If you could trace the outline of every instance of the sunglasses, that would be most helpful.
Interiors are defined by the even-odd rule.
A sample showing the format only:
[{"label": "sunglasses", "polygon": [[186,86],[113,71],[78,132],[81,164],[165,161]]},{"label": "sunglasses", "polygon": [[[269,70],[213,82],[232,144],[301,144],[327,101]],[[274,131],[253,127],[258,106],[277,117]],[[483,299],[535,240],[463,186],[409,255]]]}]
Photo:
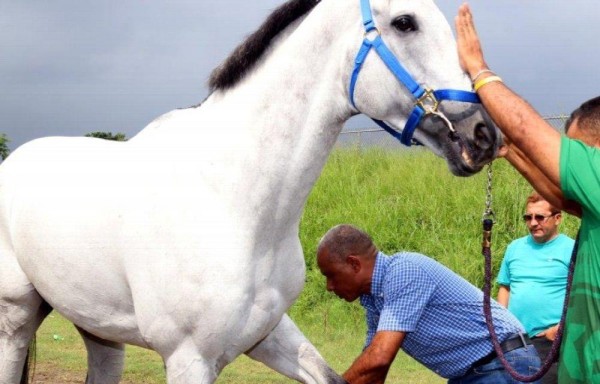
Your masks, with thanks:
[{"label": "sunglasses", "polygon": [[546,216],[539,214],[531,215],[533,214],[524,214],[523,216],[523,220],[527,222],[530,222],[534,218],[537,222],[542,223],[544,222],[551,217],[552,217],[558,214],[559,213],[552,213]]}]

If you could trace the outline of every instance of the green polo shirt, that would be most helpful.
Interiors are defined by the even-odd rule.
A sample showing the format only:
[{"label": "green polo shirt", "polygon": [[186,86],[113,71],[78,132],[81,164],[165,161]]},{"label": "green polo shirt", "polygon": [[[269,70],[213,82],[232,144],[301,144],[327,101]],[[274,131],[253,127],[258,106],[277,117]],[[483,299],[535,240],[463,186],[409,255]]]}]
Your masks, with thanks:
[{"label": "green polo shirt", "polygon": [[562,343],[559,370],[559,380],[560,384],[571,383],[600,383],[600,149],[588,146],[579,141],[563,137],[561,141],[560,164],[560,176],[561,188],[566,199],[578,202],[582,208],[582,217],[577,259],[570,297],[564,337]]}]

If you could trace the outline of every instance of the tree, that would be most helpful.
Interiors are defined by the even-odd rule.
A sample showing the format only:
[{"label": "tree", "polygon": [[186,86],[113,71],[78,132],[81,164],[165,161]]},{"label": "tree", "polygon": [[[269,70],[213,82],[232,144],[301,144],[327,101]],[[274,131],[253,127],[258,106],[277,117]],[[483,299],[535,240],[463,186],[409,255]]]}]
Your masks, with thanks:
[{"label": "tree", "polygon": [[0,156],[2,160],[6,159],[10,153],[10,151],[8,147],[8,142],[10,142],[10,141],[4,133],[0,133]]},{"label": "tree", "polygon": [[93,137],[107,140],[120,141],[127,141],[126,135],[123,133],[118,133],[114,134],[111,132],[93,132],[86,134],[85,137]]}]

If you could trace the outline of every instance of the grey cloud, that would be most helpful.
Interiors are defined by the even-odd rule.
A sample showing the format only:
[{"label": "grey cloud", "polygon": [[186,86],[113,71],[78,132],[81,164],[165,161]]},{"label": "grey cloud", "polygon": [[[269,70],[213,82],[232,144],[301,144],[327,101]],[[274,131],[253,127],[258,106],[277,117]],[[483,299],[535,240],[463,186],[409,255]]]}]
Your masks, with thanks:
[{"label": "grey cloud", "polygon": [[[252,2],[241,0],[206,1],[133,1],[119,2],[106,0],[87,2],[72,0],[25,0],[0,2],[0,131],[10,136],[12,148],[36,137],[55,135],[81,135],[95,130],[124,132],[131,137],[155,117],[172,109],[198,103],[207,95],[206,81],[212,69],[222,61],[243,38],[255,30],[270,11],[284,1],[278,0]],[[587,98],[597,95],[599,89],[595,74],[600,60],[596,39],[599,31],[597,2],[590,0],[472,0],[471,4],[489,63],[507,83],[544,114],[567,113]],[[451,23],[462,0],[439,0],[438,4]],[[371,123],[364,119],[351,119],[350,125],[366,127]]]}]

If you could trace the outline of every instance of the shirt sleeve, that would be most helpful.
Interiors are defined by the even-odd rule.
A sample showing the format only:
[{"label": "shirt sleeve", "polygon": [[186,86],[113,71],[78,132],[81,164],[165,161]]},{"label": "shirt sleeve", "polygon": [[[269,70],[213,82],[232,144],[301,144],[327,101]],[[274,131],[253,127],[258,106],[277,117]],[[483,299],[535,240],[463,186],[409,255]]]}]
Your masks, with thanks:
[{"label": "shirt sleeve", "polygon": [[398,260],[392,266],[386,275],[384,283],[384,305],[380,315],[377,331],[397,331],[410,332],[414,331],[418,322],[435,290],[436,286],[432,278],[419,266],[405,260]]}]

